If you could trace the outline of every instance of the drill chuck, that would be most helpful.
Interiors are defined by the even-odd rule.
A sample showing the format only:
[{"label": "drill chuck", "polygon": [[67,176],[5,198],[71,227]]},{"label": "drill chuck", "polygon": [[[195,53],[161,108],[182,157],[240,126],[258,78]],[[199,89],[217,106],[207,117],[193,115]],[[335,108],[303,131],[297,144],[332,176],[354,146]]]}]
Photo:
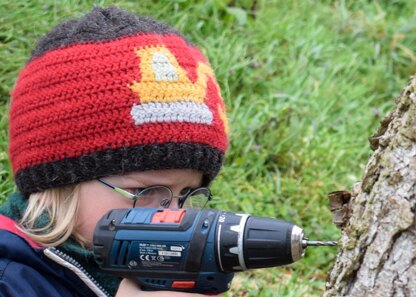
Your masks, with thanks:
[{"label": "drill chuck", "polygon": [[304,253],[304,249],[302,242],[304,239],[303,230],[299,227],[289,222],[273,219],[250,216],[246,214],[222,213],[219,217],[218,222],[216,242],[219,268],[222,271],[231,271],[235,272],[250,269],[272,267],[290,264],[300,259]]}]

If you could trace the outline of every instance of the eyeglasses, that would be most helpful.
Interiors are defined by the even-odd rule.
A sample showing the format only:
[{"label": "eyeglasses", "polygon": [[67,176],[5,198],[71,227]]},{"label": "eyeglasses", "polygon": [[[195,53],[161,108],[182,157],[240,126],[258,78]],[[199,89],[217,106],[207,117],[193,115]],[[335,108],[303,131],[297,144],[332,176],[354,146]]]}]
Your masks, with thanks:
[{"label": "eyeglasses", "polygon": [[182,191],[180,196],[174,196],[172,191],[169,187],[161,185],[156,185],[137,189],[132,193],[124,189],[115,186],[101,179],[96,179],[100,182],[125,197],[129,199],[133,200],[133,207],[161,208],[168,208],[174,198],[178,200],[178,208],[186,208],[203,209],[210,200],[212,200],[212,196],[209,188],[201,187],[195,189],[187,188]]}]

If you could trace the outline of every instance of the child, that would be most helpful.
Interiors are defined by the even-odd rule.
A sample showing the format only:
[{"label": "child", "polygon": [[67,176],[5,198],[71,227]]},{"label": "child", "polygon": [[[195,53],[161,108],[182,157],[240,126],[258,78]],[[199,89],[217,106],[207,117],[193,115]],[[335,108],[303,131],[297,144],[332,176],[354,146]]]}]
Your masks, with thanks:
[{"label": "child", "polygon": [[227,146],[227,122],[219,88],[212,69],[200,51],[172,28],[149,18],[135,16],[117,8],[111,7],[106,9],[96,8],[82,18],[61,23],[40,40],[19,76],[12,94],[10,113],[10,157],[15,179],[19,192],[12,195],[0,209],[0,296],[150,296],[203,296],[196,294],[165,292],[142,292],[133,281],[119,279],[100,270],[96,264],[91,250],[93,230],[98,220],[110,209],[133,207],[133,199],[136,207],[175,207],[192,206],[196,196],[207,202],[210,197],[208,186],[220,169]]}]

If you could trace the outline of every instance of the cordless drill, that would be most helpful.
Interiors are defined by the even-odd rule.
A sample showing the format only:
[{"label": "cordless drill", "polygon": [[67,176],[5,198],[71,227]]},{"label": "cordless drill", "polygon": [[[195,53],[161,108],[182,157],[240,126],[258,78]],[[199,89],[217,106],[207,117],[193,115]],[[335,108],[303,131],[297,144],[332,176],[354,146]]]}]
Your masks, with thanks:
[{"label": "cordless drill", "polygon": [[300,227],[291,223],[284,221],[216,210],[132,208],[111,210],[98,222],[94,234],[94,252],[95,258],[101,269],[118,276],[135,280],[145,290],[162,290],[181,291],[211,294],[217,294],[228,290],[235,272],[258,268],[273,267],[292,263],[303,257],[306,246],[336,245],[335,242],[308,241]]}]

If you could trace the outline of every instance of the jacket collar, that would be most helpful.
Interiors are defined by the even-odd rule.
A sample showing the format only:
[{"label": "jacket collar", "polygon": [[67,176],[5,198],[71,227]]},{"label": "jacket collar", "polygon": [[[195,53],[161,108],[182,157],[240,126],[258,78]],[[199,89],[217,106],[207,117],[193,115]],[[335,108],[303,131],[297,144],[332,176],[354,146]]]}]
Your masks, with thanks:
[{"label": "jacket collar", "polygon": [[[112,295],[115,295],[116,290],[118,287],[121,280],[118,277],[112,276],[100,270],[95,261],[92,251],[81,247],[77,242],[72,239],[68,239],[66,242],[56,248],[77,261],[85,270],[91,276],[108,292]],[[16,222],[20,220],[27,206],[28,201],[21,193],[14,193],[9,198],[0,208],[0,217],[3,227],[0,226],[0,229],[4,229],[18,236],[20,242],[27,247],[30,246],[35,254],[43,253],[44,248],[43,248],[37,243],[33,241],[16,227]],[[42,226],[46,225],[49,220],[46,215],[42,215],[38,220],[37,225]],[[11,253],[15,250],[14,246],[9,246],[6,251],[9,249]]]}]

